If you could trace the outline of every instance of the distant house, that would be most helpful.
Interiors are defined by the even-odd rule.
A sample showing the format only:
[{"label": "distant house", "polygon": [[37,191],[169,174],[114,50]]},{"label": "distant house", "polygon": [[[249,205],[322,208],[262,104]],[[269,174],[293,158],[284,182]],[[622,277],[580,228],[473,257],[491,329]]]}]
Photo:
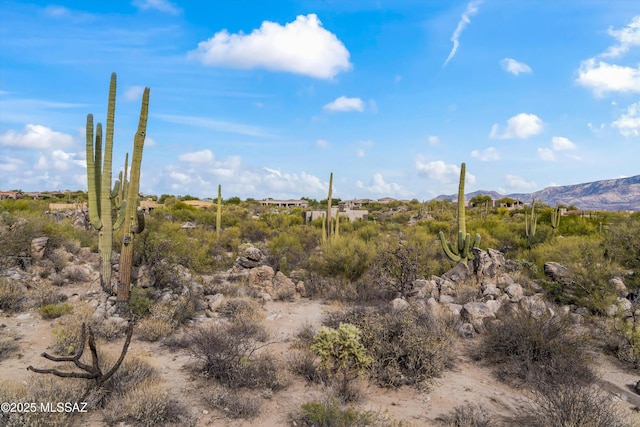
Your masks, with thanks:
[{"label": "distant house", "polygon": [[141,200],[140,203],[140,207],[145,213],[149,213],[152,209],[163,207],[163,205],[156,202],[150,199],[146,199],[148,200]]},{"label": "distant house", "polygon": [[196,208],[202,209],[210,207],[213,205],[213,202],[209,200],[210,201],[204,200],[189,200],[181,202],[183,203]]},{"label": "distant house", "polygon": [[270,206],[290,208],[297,207],[301,208],[305,208],[309,207],[309,202],[305,200],[297,200],[293,199],[283,200],[267,199],[259,200],[259,203],[264,206]]},{"label": "distant house", "polygon": [[13,191],[0,191],[0,200],[7,199],[14,199],[14,200],[22,197],[22,193],[21,192]]},{"label": "distant house", "polygon": [[384,204],[397,201],[397,199],[389,197],[383,197],[385,198],[381,198],[377,199],[377,202],[380,203]]},{"label": "distant house", "polygon": [[86,202],[80,203],[76,203],[68,202],[66,203],[49,203],[49,211],[56,211],[79,210],[83,210],[87,208],[87,204]]},{"label": "distant house", "polygon": [[347,200],[339,202],[338,207],[342,209],[361,209],[363,205],[368,204],[373,202],[373,200],[369,199],[353,199],[351,200]]},{"label": "distant house", "polygon": [[[331,211],[332,219],[339,216],[342,218],[347,218],[350,222],[359,219],[366,219],[368,216],[368,210],[361,210],[363,209],[354,210],[347,208],[342,209],[337,207],[332,207]],[[312,211],[307,211],[303,212],[303,218],[305,223],[313,221],[320,218],[326,218],[326,210],[314,210]]]}]

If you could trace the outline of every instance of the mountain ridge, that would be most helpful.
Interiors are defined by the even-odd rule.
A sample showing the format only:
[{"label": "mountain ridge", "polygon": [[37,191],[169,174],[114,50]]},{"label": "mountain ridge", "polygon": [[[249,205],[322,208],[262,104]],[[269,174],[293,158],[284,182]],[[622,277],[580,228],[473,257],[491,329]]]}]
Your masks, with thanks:
[{"label": "mountain ridge", "polygon": [[[558,205],[575,206],[579,209],[584,210],[627,211],[640,211],[640,174],[631,177],[603,180],[571,185],[547,187],[541,190],[530,193],[514,193],[504,195],[495,191],[476,191],[465,194],[466,201],[477,195],[487,195],[496,200],[504,197],[508,197],[528,203],[533,199],[540,200],[545,203],[552,206]],[[458,195],[439,195],[434,200],[455,199]]]}]

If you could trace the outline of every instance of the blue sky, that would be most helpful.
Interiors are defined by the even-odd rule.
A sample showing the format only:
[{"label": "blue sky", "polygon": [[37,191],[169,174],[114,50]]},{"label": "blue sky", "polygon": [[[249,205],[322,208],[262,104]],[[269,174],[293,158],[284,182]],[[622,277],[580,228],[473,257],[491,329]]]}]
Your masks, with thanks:
[{"label": "blue sky", "polygon": [[334,173],[334,198],[385,197],[428,199],[456,191],[460,164],[467,162],[467,191],[532,192],[551,185],[566,185],[640,174],[640,2],[617,0],[487,0],[483,1],[425,0],[186,1],[150,0],[95,2],[63,0],[52,2],[0,1],[0,189],[44,190],[86,189],[84,125],[88,112],[104,123],[110,73],[118,74],[113,176],[132,147],[143,86],[151,87],[150,112],[142,166],[141,192],[214,197],[221,183],[224,197],[326,198],[330,171]]}]

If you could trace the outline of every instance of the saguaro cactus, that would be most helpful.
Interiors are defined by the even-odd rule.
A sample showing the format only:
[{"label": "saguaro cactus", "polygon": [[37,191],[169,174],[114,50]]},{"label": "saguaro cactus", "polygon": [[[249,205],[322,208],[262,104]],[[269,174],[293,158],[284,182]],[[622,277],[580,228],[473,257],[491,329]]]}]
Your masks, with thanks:
[{"label": "saguaro cactus", "polygon": [[525,212],[525,233],[526,237],[531,238],[535,236],[537,227],[537,215],[535,212],[535,200],[532,200],[531,218],[527,216],[529,215]]},{"label": "saguaro cactus", "polygon": [[220,238],[221,230],[221,212],[222,202],[221,185],[219,185],[218,188],[217,212],[216,217],[216,233],[218,238]]},{"label": "saguaro cactus", "polygon": [[473,257],[470,251],[480,243],[480,235],[476,234],[473,244],[471,243],[470,234],[466,232],[465,204],[464,193],[464,182],[466,170],[466,166],[463,162],[461,166],[460,179],[458,193],[458,243],[456,248],[446,240],[444,234],[441,230],[439,236],[444,252],[451,261],[456,262],[466,262]]},{"label": "saguaro cactus", "polygon": [[333,174],[331,171],[330,175],[330,179],[329,186],[327,203],[326,228],[327,237],[330,238],[332,229],[332,214],[331,210],[332,206],[332,188]]},{"label": "saguaro cactus", "polygon": [[125,164],[125,180],[121,184],[125,190],[123,194],[126,194],[126,209],[124,219],[124,233],[122,243],[119,272],[120,276],[118,286],[117,302],[121,303],[129,301],[129,290],[130,290],[134,235],[142,232],[145,226],[143,213],[138,210],[139,202],[139,193],[140,171],[148,117],[148,112],[149,94],[150,90],[147,86],[143,93],[141,110],[139,120],[138,128],[134,138],[134,147],[131,165],[130,181],[126,183],[126,161]]},{"label": "saguaro cactus", "polygon": [[[114,72],[111,76],[109,92],[106,128],[106,138],[104,148],[104,159],[102,155],[103,144],[102,139],[102,124],[98,122],[95,128],[95,142],[94,138],[94,128],[93,115],[88,113],[86,125],[86,150],[88,193],[88,206],[91,225],[99,232],[98,242],[100,258],[100,280],[102,289],[107,292],[111,292],[111,284],[112,270],[111,261],[114,226],[112,212],[112,202],[111,195],[113,134],[116,92],[116,76]],[[123,215],[124,210],[120,209],[119,216]],[[118,219],[115,224],[122,223]]]},{"label": "saguaro cactus", "polygon": [[551,220],[552,234],[555,235],[557,229],[558,229],[560,221],[560,207],[556,206],[556,207],[551,213]]}]

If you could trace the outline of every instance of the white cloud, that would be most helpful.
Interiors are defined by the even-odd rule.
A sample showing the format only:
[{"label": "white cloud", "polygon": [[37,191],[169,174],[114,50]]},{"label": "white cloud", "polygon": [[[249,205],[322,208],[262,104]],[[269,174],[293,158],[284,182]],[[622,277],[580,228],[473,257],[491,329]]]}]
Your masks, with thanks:
[{"label": "white cloud", "polygon": [[350,98],[343,96],[341,96],[333,101],[323,106],[323,110],[334,112],[341,112],[356,111],[360,112],[364,111],[365,106],[363,101],[359,98]]},{"label": "white cloud", "polygon": [[169,174],[170,178],[176,181],[180,184],[186,184],[190,182],[191,178],[186,174],[179,172],[175,171],[171,171]]},{"label": "white cloud", "polygon": [[610,47],[601,55],[604,57],[617,57],[626,53],[632,46],[640,46],[640,16],[635,16],[629,24],[624,28],[620,30],[615,30],[610,27],[608,31],[608,34],[615,38],[619,43],[616,45]]},{"label": "white cloud", "polygon": [[517,76],[521,73],[532,73],[532,69],[525,63],[521,62],[511,58],[505,58],[500,61],[500,64],[504,70],[508,72]]},{"label": "white cloud", "polygon": [[499,126],[494,124],[490,133],[490,138],[499,139],[511,139],[515,138],[522,139],[526,139],[540,133],[543,128],[543,122],[538,116],[534,114],[521,113],[508,119],[506,128],[501,134],[499,131]]},{"label": "white cloud", "polygon": [[602,97],[611,92],[633,93],[640,92],[640,67],[635,68],[627,66],[622,66],[614,64],[610,64],[602,61],[597,61],[594,57],[582,62],[578,72],[577,83],[592,90],[597,97]]},{"label": "white cloud", "polygon": [[538,148],[537,151],[538,151],[538,155],[542,160],[547,161],[556,161],[556,157],[554,152],[552,149],[548,148]]},{"label": "white cloud", "polygon": [[349,53],[342,42],[332,33],[323,28],[321,22],[314,13],[306,16],[300,15],[292,22],[283,25],[265,20],[260,27],[248,35],[241,33],[231,34],[226,30],[219,31],[211,38],[198,44],[198,49],[189,53],[189,57],[199,60],[205,65],[222,66],[247,69],[254,68],[265,68],[270,70],[296,73],[322,79],[331,79],[340,72],[349,70],[353,67],[349,60]]},{"label": "white cloud", "polygon": [[552,144],[553,150],[557,151],[568,150],[573,150],[577,148],[576,144],[567,138],[566,137],[554,136],[552,139]]},{"label": "white cloud", "polygon": [[485,162],[496,161],[500,159],[500,155],[494,147],[489,147],[482,151],[474,150],[471,152],[471,156]]},{"label": "white cloud", "polygon": [[125,92],[124,96],[126,100],[136,100],[141,97],[144,91],[144,87],[142,86],[132,86]]},{"label": "white cloud", "polygon": [[22,169],[25,161],[19,158],[9,157],[5,157],[0,160],[0,172],[14,172]]},{"label": "white cloud", "polygon": [[204,150],[193,152],[185,153],[178,156],[179,161],[194,163],[206,163],[212,161],[214,158],[214,156],[210,149],[204,149]]},{"label": "white cloud", "polygon": [[157,10],[163,12],[169,13],[175,15],[180,14],[181,10],[171,2],[167,0],[135,0],[131,3],[141,10]]},{"label": "white cloud", "polygon": [[620,118],[614,121],[611,125],[612,127],[617,128],[621,135],[626,137],[635,136],[640,136],[640,102],[628,105],[626,113],[623,113]]},{"label": "white cloud", "polygon": [[577,83],[592,90],[596,97],[602,97],[612,92],[631,93],[640,92],[640,65],[635,67],[626,65],[613,64],[600,60],[600,58],[619,58],[628,52],[630,48],[640,46],[640,15],[634,17],[626,27],[620,30],[609,29],[607,33],[619,42],[611,46],[601,54],[581,62],[578,72]]},{"label": "white cloud", "polygon": [[47,127],[40,125],[27,124],[22,132],[17,132],[13,130],[9,130],[0,136],[0,146],[16,147],[30,149],[37,149],[60,148],[69,147],[74,144],[74,140],[72,136],[64,133],[54,131]]},{"label": "white cloud", "polygon": [[437,136],[432,135],[428,136],[428,143],[431,145],[437,145],[441,142],[440,141],[438,136]]},{"label": "white cloud", "polygon": [[474,15],[478,12],[478,7],[482,2],[482,0],[471,0],[467,5],[465,10],[461,16],[461,18],[450,40],[453,42],[453,46],[448,56],[443,65],[443,67],[447,65],[449,61],[453,58],[456,53],[459,46],[459,39],[465,27],[471,22],[470,17]]},{"label": "white cloud", "polygon": [[[419,158],[416,161],[415,166],[418,171],[418,174],[423,175],[444,184],[448,184],[454,182],[459,182],[460,174],[460,167],[452,164],[447,164],[441,160],[426,162]],[[475,176],[466,171],[465,181],[472,185],[475,181]]]},{"label": "white cloud", "polygon": [[357,187],[366,191],[373,194],[396,195],[396,196],[405,197],[411,195],[403,186],[396,183],[388,183],[384,181],[382,174],[375,172],[369,185],[364,185],[359,179],[357,182]]},{"label": "white cloud", "polygon": [[512,175],[506,175],[505,178],[508,187],[514,190],[520,190],[524,191],[533,190],[537,187],[536,183],[532,181],[527,181],[523,178],[518,176]]},{"label": "white cloud", "polygon": [[330,146],[331,145],[329,141],[322,139],[318,139],[315,144],[318,147],[322,148],[326,148]]},{"label": "white cloud", "polygon": [[364,149],[357,149],[356,153],[357,157],[359,157],[361,158],[366,156],[366,153]]}]

